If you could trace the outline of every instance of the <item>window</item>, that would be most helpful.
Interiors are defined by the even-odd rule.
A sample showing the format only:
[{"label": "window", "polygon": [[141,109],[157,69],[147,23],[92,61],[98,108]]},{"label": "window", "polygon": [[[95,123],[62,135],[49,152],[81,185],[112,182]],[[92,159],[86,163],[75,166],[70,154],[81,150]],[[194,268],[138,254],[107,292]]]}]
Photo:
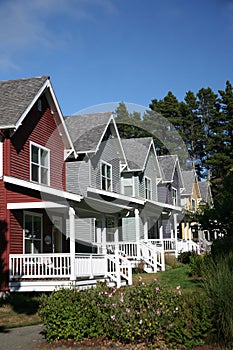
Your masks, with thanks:
[{"label": "window", "polygon": [[149,178],[145,177],[145,198],[150,200],[152,198],[151,193],[151,180]]},{"label": "window", "polygon": [[194,211],[196,210],[196,203],[195,199],[192,198],[191,201],[191,210]]},{"label": "window", "polygon": [[177,205],[177,189],[173,188],[172,189],[172,197],[173,205]]},{"label": "window", "polygon": [[31,145],[31,181],[46,185],[49,185],[49,150],[33,143]]},{"label": "window", "polygon": [[34,254],[35,253],[40,253],[41,251],[42,227],[42,214],[26,212],[24,212],[24,253]]},{"label": "window", "polygon": [[133,195],[133,186],[131,185],[124,185],[124,193],[127,197],[128,196],[132,197]]},{"label": "window", "polygon": [[112,169],[111,165],[110,165],[106,163],[102,163],[101,166],[101,188],[104,190],[111,191],[112,189]]}]

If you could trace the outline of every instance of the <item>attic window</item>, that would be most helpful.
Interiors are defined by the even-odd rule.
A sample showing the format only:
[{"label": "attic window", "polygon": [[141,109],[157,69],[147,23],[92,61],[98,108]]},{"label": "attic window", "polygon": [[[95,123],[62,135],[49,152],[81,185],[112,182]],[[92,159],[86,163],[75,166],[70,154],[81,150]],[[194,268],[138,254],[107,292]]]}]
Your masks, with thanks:
[{"label": "attic window", "polygon": [[38,99],[37,106],[38,111],[40,111],[41,113],[42,109],[42,103],[41,99]]}]

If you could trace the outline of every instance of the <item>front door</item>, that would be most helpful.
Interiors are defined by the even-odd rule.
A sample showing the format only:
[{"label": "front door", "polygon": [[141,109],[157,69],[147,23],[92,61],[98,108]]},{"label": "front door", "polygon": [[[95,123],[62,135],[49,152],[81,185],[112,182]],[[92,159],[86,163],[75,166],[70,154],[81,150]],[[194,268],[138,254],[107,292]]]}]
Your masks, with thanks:
[{"label": "front door", "polygon": [[24,253],[33,254],[40,253],[42,250],[42,219],[43,218],[42,214],[31,212],[24,212]]}]

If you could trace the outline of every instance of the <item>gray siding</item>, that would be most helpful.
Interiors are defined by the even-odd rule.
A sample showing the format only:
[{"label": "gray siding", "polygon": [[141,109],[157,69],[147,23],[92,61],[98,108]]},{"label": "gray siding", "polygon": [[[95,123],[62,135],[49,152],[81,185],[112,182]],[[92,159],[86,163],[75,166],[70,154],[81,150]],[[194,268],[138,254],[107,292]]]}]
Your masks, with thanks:
[{"label": "gray siding", "polygon": [[104,161],[112,166],[112,191],[120,194],[120,162],[121,160],[119,156],[119,148],[120,146],[117,138],[112,138],[110,133],[110,137],[107,138],[107,140],[101,142],[99,149],[96,154],[92,157],[91,162],[91,186],[98,189],[101,189],[101,161]]},{"label": "gray siding", "polygon": [[[151,150],[148,158],[145,171],[144,176],[148,177],[151,181],[152,199],[152,200],[157,201],[157,183],[156,164],[154,152]],[[144,198],[145,196],[145,188],[144,190]]]},{"label": "gray siding", "polygon": [[66,185],[67,191],[79,194],[85,196],[87,191],[87,187],[90,186],[89,175],[89,166],[87,157],[82,161],[75,161],[66,163]]}]

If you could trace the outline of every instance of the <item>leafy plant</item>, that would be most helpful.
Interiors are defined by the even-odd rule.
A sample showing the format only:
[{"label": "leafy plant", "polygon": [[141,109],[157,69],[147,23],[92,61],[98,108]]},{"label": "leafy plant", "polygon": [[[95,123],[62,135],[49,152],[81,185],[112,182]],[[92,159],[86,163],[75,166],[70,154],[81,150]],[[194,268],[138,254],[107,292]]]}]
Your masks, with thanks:
[{"label": "leafy plant", "polygon": [[222,342],[227,346],[231,348],[233,347],[233,302],[232,304],[233,296],[233,253],[229,253],[228,255],[219,257],[218,259],[214,259],[213,257],[209,257],[208,262],[205,266],[203,270],[203,277],[204,279],[203,286],[212,304],[212,309],[214,313],[214,324],[217,330],[218,340]]},{"label": "leafy plant", "polygon": [[196,345],[202,344],[206,338],[207,334],[211,329],[210,309],[207,300],[189,299],[183,295],[180,286],[173,289],[164,288],[156,281],[149,284],[144,283],[141,276],[139,276],[140,283],[132,287],[118,290],[118,289],[108,287],[104,284],[99,285],[94,289],[90,289],[83,291],[78,291],[74,289],[66,290],[62,289],[52,293],[50,296],[43,298],[39,312],[45,325],[46,340],[51,341],[61,339],[68,339],[81,340],[87,338],[101,337],[119,341],[125,344],[130,343],[139,343],[143,342],[150,346],[151,344],[156,345],[158,341],[177,349],[180,348],[189,349]]}]

